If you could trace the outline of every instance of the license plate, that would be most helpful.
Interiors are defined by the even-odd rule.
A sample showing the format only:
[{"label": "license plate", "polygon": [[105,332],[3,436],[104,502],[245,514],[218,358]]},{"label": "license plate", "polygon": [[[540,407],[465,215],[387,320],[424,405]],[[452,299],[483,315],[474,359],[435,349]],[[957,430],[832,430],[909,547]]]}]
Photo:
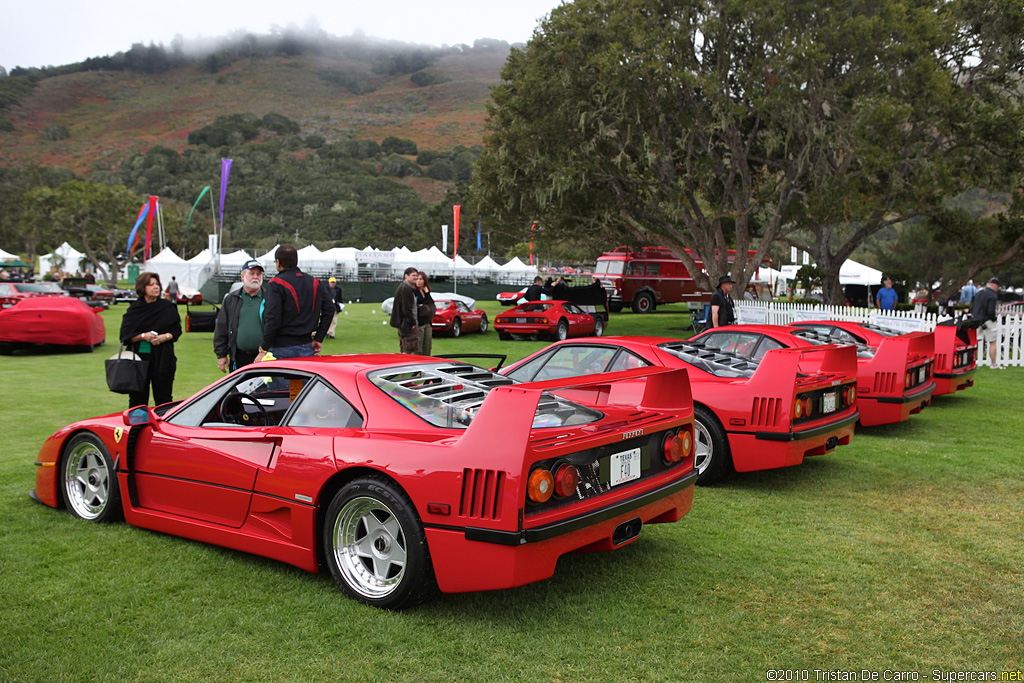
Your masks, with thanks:
[{"label": "license plate", "polygon": [[524,324],[528,322],[528,318],[515,318],[515,323],[520,324]]},{"label": "license plate", "polygon": [[823,412],[828,413],[834,412],[836,410],[837,398],[837,394],[833,393],[827,393],[823,395]]},{"label": "license plate", "polygon": [[919,369],[918,374],[918,383],[923,383],[925,379],[926,373],[926,369],[923,367]]},{"label": "license plate", "polygon": [[610,484],[613,486],[639,478],[641,474],[641,451],[638,447],[628,451],[617,453],[610,456]]}]

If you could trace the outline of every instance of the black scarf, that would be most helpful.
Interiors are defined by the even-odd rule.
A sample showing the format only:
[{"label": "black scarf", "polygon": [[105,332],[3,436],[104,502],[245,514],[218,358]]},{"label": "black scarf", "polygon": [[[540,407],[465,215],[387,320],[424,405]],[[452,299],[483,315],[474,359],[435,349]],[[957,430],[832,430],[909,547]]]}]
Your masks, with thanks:
[{"label": "black scarf", "polygon": [[130,305],[123,318],[120,333],[120,340],[126,345],[137,351],[138,343],[131,341],[134,336],[153,330],[159,334],[170,333],[172,337],[171,342],[152,346],[151,362],[155,364],[157,373],[173,372],[176,359],[173,350],[173,344],[182,333],[179,313],[175,304],[167,300],[159,298],[148,304],[144,298],[139,298]]}]

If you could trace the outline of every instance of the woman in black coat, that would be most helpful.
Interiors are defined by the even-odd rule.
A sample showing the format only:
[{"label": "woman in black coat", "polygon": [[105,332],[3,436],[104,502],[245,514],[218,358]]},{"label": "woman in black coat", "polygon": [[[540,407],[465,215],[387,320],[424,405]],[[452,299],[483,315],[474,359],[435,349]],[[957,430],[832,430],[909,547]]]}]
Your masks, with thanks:
[{"label": "woman in black coat", "polygon": [[120,333],[120,341],[149,363],[147,380],[141,391],[129,393],[129,407],[148,404],[151,383],[155,406],[171,401],[176,362],[174,343],[182,333],[180,318],[176,304],[161,298],[162,286],[158,274],[144,271],[137,279],[134,286],[139,298],[130,305],[123,318]]}]

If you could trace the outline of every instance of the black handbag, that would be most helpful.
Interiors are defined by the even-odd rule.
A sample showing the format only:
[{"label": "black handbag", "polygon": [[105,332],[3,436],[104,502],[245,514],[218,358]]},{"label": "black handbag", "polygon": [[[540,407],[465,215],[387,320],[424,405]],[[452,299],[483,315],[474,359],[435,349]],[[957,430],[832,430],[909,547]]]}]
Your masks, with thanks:
[{"label": "black handbag", "polygon": [[149,361],[143,360],[129,350],[127,356],[124,352],[124,344],[118,354],[105,361],[106,381],[111,392],[126,394],[141,391],[145,386],[148,374]]}]

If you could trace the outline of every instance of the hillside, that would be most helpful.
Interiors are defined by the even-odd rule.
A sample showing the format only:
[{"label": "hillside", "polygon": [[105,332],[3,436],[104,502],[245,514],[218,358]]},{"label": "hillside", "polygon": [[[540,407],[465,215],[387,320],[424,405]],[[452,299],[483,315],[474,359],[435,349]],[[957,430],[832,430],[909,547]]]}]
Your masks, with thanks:
[{"label": "hillside", "polygon": [[[86,71],[42,79],[22,101],[5,113],[15,130],[0,132],[0,166],[30,162],[47,166],[64,166],[83,176],[94,169],[115,170],[133,154],[144,152],[159,144],[180,152],[188,148],[188,132],[212,123],[219,115],[238,113],[280,113],[299,124],[302,136],[321,135],[329,142],[352,137],[379,141],[390,134],[415,141],[421,149],[447,150],[457,145],[481,144],[488,88],[497,82],[508,50],[468,50],[444,55],[422,70],[436,85],[416,86],[408,74],[380,75],[365,61],[337,55],[284,55],[237,59],[213,74],[202,71],[195,62],[152,75],[128,71]],[[359,95],[337,83],[339,75],[368,85],[375,90]],[[47,140],[46,128],[57,124],[68,130],[68,139]],[[421,177],[415,185],[431,185]]]}]

